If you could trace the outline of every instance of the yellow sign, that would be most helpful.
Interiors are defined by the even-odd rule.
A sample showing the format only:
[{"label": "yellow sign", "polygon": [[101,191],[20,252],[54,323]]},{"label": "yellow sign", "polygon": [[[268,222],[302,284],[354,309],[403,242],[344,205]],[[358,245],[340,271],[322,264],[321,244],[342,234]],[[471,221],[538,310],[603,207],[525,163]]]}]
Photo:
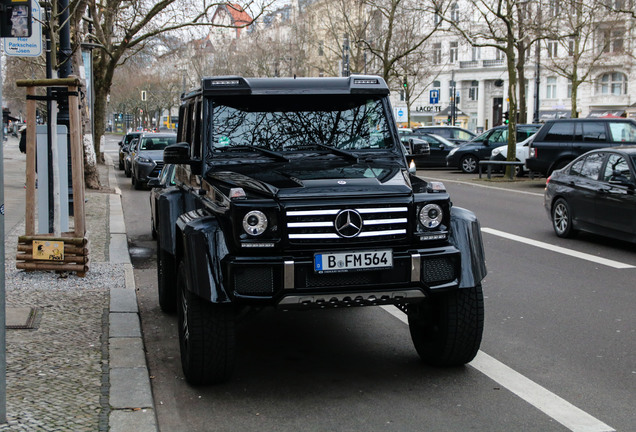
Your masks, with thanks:
[{"label": "yellow sign", "polygon": [[59,261],[63,261],[64,257],[64,241],[33,240],[33,259],[42,260]]}]

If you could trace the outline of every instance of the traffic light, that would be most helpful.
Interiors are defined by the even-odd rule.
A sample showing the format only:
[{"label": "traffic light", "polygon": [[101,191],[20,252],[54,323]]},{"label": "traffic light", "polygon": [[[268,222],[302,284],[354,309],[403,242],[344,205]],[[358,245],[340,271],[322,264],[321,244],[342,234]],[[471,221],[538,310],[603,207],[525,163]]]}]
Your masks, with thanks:
[{"label": "traffic light", "polygon": [[504,124],[508,124],[509,122],[509,112],[507,111],[503,113],[503,122]]},{"label": "traffic light", "polygon": [[447,118],[447,124],[450,125],[451,125],[452,119],[451,115],[449,114]]},{"label": "traffic light", "polygon": [[403,87],[405,91],[405,93],[408,89],[408,83],[406,75],[403,80]]}]

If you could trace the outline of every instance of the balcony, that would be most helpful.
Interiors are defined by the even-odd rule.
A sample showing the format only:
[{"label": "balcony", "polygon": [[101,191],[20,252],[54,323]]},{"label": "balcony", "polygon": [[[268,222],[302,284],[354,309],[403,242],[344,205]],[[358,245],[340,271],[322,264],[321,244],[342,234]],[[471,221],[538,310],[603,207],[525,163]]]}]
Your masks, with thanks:
[{"label": "balcony", "polygon": [[485,68],[492,67],[497,67],[506,65],[504,59],[500,59],[496,60],[485,60],[481,61],[477,60],[467,61],[460,61],[459,64],[460,69],[472,69],[479,68],[480,66]]}]

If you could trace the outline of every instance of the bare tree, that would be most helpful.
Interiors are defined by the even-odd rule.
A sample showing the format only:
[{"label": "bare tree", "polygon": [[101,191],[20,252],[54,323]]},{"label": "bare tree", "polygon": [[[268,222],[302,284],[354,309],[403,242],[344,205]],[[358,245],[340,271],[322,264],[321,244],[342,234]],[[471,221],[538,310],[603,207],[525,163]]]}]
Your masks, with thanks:
[{"label": "bare tree", "polygon": [[[547,18],[532,26],[526,25],[532,16],[537,14],[537,9],[542,7],[541,3],[531,3],[525,0],[470,0],[467,13],[456,16],[444,16],[444,20],[469,43],[476,47],[494,47],[505,54],[508,74],[508,108],[510,115],[510,120],[508,124],[508,143],[507,158],[511,161],[515,161],[516,147],[516,128],[517,120],[516,115],[520,106],[518,98],[519,93],[525,101],[525,78],[523,74],[520,82],[520,73],[525,69],[525,58],[529,45],[545,36],[541,26],[547,26],[549,22]],[[512,179],[514,170],[507,166],[506,177]],[[475,20],[471,14],[475,14]]]},{"label": "bare tree", "polygon": [[626,15],[614,9],[615,3],[602,0],[568,0],[559,4],[557,19],[558,25],[553,33],[547,47],[548,59],[543,62],[543,67],[552,72],[569,80],[571,87],[571,117],[578,117],[578,89],[584,82],[590,82],[591,75],[597,66],[604,65],[608,53],[612,53],[612,58],[615,62],[616,54],[628,55],[623,51],[623,43],[627,29],[625,20]]}]

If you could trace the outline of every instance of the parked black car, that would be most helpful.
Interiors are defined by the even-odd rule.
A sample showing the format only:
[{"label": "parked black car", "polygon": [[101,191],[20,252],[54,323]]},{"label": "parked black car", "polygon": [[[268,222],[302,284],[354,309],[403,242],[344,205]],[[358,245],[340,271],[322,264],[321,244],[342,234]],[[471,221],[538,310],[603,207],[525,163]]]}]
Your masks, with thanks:
[{"label": "parked black car", "polygon": [[389,101],[389,88],[381,77],[355,76],[336,78],[245,78],[240,76],[203,78],[200,88],[184,95],[179,112],[178,143],[164,149],[164,162],[176,164],[175,186],[163,189],[158,199],[160,216],[157,241],[159,305],[165,311],[176,310],[182,368],[187,381],[194,384],[216,383],[228,380],[236,361],[236,321],[248,311],[274,307],[285,310],[302,310],[394,304],[406,311],[414,347],[425,362],[438,366],[459,366],[471,361],[479,350],[483,328],[484,309],[481,282],[486,273],[479,222],[470,211],[454,206],[442,182],[428,182],[409,170]]},{"label": "parked black car", "polygon": [[[470,141],[461,145],[457,148],[451,151],[446,158],[447,166],[452,167],[456,167],[466,173],[472,173],[477,172],[479,161],[489,159],[493,149],[500,146],[508,141],[508,125],[495,127],[474,138]],[[542,125],[539,124],[518,124],[516,134],[518,143],[523,141],[538,131]]]},{"label": "parked black car", "polygon": [[430,147],[427,141],[423,140],[418,137],[408,136],[404,135],[400,135],[400,139],[404,147],[407,159],[409,162],[412,161],[418,166],[428,159],[430,155]]},{"label": "parked black car", "polygon": [[118,161],[119,159],[118,167],[120,171],[125,169],[124,163],[126,155],[130,152],[130,147],[133,140],[138,137],[143,133],[139,132],[132,132],[125,135],[119,143],[119,156]]},{"label": "parked black car", "polygon": [[413,129],[415,134],[434,134],[442,137],[456,144],[467,142],[476,137],[476,134],[468,130],[455,126],[425,126]]},{"label": "parked black car", "polygon": [[415,161],[417,168],[432,167],[446,167],[446,155],[453,149],[457,147],[457,145],[447,139],[431,133],[423,133],[417,134],[409,130],[399,129],[398,131],[402,140],[406,137],[417,139],[428,143],[429,151],[428,156],[419,158]]},{"label": "parked black car", "polygon": [[529,170],[547,176],[555,170],[563,167],[580,155],[590,150],[620,145],[636,145],[636,121],[629,119],[598,119],[586,118],[584,119],[564,119],[547,121],[532,140],[526,165]]},{"label": "parked black car", "polygon": [[590,151],[579,157],[562,169],[554,171],[548,179],[544,195],[544,204],[556,234],[560,237],[570,237],[580,230],[636,243],[636,146],[621,146]]}]

